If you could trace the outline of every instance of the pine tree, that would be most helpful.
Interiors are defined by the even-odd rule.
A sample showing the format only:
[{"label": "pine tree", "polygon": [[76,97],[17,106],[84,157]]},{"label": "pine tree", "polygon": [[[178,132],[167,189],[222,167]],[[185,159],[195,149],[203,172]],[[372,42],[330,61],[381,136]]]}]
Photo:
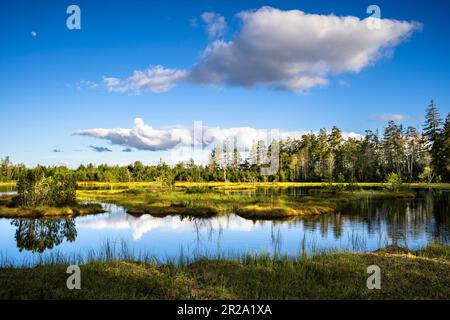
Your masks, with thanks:
[{"label": "pine tree", "polygon": [[426,111],[425,121],[423,134],[427,149],[430,154],[431,158],[431,168],[438,176],[442,174],[443,158],[442,152],[443,144],[441,132],[441,127],[442,121],[440,117],[439,112],[433,100],[432,100]]},{"label": "pine tree", "polygon": [[403,127],[400,125],[396,125],[394,121],[389,121],[388,125],[384,131],[383,140],[383,147],[389,173],[391,172],[395,172],[400,176],[401,172],[405,147],[404,146],[403,131]]},{"label": "pine tree", "polygon": [[441,160],[440,163],[442,166],[439,170],[443,177],[445,181],[450,181],[450,113],[449,113],[446,118],[441,136],[442,150],[439,156]]},{"label": "pine tree", "polygon": [[432,147],[438,136],[440,132],[440,128],[442,121],[440,117],[439,112],[436,105],[432,99],[426,111],[425,122],[423,129],[423,135],[427,144],[428,150],[431,151]]}]

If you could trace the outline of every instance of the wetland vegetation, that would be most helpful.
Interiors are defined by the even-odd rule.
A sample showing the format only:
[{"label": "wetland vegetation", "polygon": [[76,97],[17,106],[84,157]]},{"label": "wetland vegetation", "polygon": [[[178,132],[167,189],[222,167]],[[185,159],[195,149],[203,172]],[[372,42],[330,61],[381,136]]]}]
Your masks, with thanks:
[{"label": "wetland vegetation", "polygon": [[[81,264],[83,279],[81,290],[66,290],[66,267],[74,261],[64,261],[64,257],[58,257],[37,266],[7,267],[0,268],[0,299],[252,299],[450,299],[450,247],[442,244],[432,244],[428,247],[413,251],[395,247],[391,247],[370,253],[326,252],[309,256],[287,257],[289,256],[247,255],[227,259],[221,258],[200,258],[192,261],[181,258],[176,262],[162,264],[152,259],[137,261],[127,259],[127,253],[116,256],[106,251]],[[378,265],[383,272],[381,290],[368,290],[366,286],[367,274],[366,268],[370,265]]]},{"label": "wetland vegetation", "polygon": [[80,204],[76,198],[76,182],[72,175],[58,175],[47,177],[41,168],[36,169],[26,169],[22,171],[18,178],[17,185],[17,195],[12,195],[0,196],[0,217],[17,218],[30,218],[45,217],[70,216],[85,215],[103,212],[101,206],[97,204]]}]

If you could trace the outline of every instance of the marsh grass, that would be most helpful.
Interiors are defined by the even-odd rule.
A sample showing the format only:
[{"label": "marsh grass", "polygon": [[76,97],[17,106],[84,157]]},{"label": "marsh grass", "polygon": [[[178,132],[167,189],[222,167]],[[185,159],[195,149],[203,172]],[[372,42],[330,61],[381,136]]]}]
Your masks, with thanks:
[{"label": "marsh grass", "polygon": [[[137,255],[125,242],[115,242],[108,240],[99,252],[90,252],[86,258],[77,255],[69,256],[53,253],[42,258],[37,265],[12,266],[10,261],[0,254],[0,299],[7,299],[450,299],[450,246],[436,243],[414,251],[410,250],[405,254],[391,254],[387,252],[367,253],[358,253],[331,251],[316,252],[312,255],[300,254],[296,256],[263,253],[257,254],[248,253],[231,257],[218,256],[214,257],[200,256],[193,258],[181,253],[179,257],[163,263],[146,254]],[[68,291],[65,285],[67,277],[66,269],[69,264],[80,264],[82,272],[82,290]],[[382,290],[368,290],[366,286],[367,275],[366,267],[373,264],[378,265],[382,272]]]},{"label": "marsh grass", "polygon": [[[259,182],[250,183],[228,182],[191,182],[177,181],[175,185],[176,189],[183,189],[195,187],[205,187],[217,189],[240,190],[250,190],[258,188],[279,188],[302,187],[326,187],[331,184],[327,182]],[[97,188],[112,189],[139,189],[158,188],[158,182],[154,181],[148,182],[78,182],[79,188],[93,189]],[[428,188],[450,189],[450,183],[403,183],[404,187],[411,188]],[[368,182],[358,182],[356,187],[367,188],[384,188],[388,185],[386,183]],[[16,182],[0,182],[0,186],[11,187],[15,186]],[[348,186],[348,183],[338,183],[334,182],[330,185],[337,186]]]},{"label": "marsh grass", "polygon": [[193,187],[181,190],[169,191],[156,188],[147,189],[85,190],[78,190],[77,197],[79,201],[99,201],[113,203],[125,207],[128,213],[135,215],[150,214],[156,216],[178,215],[207,217],[220,214],[235,213],[244,218],[253,220],[264,219],[288,219],[302,216],[317,215],[336,212],[343,203],[364,198],[415,198],[415,191],[407,190],[392,192],[388,192],[381,190],[370,190],[348,191],[336,194],[325,190],[309,195],[293,196],[275,192],[270,193],[256,192],[251,193],[234,191],[218,190],[203,186],[205,187]]},{"label": "marsh grass", "polygon": [[101,205],[93,203],[85,204],[75,204],[70,206],[56,207],[45,206],[31,207],[10,207],[8,201],[2,201],[0,198],[0,218],[40,218],[44,217],[48,218],[69,217],[83,216],[101,213],[105,212]]}]

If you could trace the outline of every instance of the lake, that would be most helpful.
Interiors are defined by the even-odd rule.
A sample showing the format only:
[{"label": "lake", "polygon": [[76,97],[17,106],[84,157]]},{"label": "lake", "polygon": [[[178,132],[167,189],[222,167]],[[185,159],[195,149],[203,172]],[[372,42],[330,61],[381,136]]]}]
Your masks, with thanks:
[{"label": "lake", "polygon": [[[122,207],[106,203],[102,204],[107,213],[70,219],[0,219],[0,255],[3,261],[19,264],[25,261],[30,262],[42,255],[61,253],[68,255],[88,256],[90,252],[100,252],[107,242],[120,248],[125,243],[137,257],[144,254],[153,256],[161,261],[178,257],[217,256],[231,256],[246,253],[284,253],[290,255],[336,249],[356,251],[372,251],[389,244],[418,248],[436,240],[450,244],[450,190],[418,190],[416,199],[361,199],[349,205],[342,206],[336,213],[287,221],[250,221],[233,214],[208,218],[191,218],[176,216],[161,218],[145,215],[138,217],[128,215]],[[295,197],[321,191],[317,189],[297,188],[290,188],[285,190],[258,190],[250,192],[263,193],[283,192]],[[13,188],[2,188],[0,193],[14,193]]]}]

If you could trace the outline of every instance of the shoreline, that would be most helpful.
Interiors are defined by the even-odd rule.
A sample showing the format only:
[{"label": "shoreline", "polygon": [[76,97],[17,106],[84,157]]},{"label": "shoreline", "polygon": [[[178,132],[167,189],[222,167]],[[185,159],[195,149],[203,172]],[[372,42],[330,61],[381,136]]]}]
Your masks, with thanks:
[{"label": "shoreline", "polygon": [[[115,204],[124,207],[129,214],[136,216],[148,214],[157,217],[163,217],[171,215],[177,215],[195,217],[211,217],[223,214],[235,213],[243,218],[252,220],[283,219],[288,219],[327,214],[338,211],[341,206],[361,199],[412,199],[417,195],[413,189],[408,189],[396,191],[376,190],[337,191],[324,188],[324,193],[305,195],[296,198],[288,195],[241,194],[237,191],[228,191],[194,187],[195,188],[173,191],[161,189],[125,189],[77,190],[77,198],[78,202],[99,202]],[[14,218],[61,217],[86,215],[104,212],[99,204],[67,206],[62,208],[50,207],[29,208],[13,207],[9,206],[14,195],[0,196],[0,217]]]}]

